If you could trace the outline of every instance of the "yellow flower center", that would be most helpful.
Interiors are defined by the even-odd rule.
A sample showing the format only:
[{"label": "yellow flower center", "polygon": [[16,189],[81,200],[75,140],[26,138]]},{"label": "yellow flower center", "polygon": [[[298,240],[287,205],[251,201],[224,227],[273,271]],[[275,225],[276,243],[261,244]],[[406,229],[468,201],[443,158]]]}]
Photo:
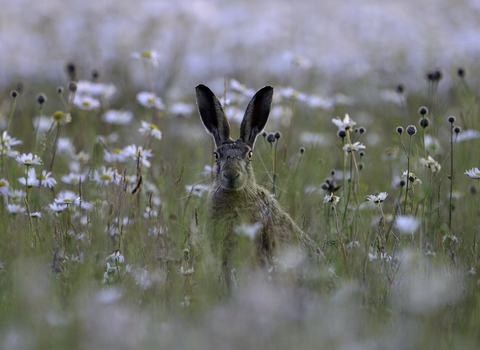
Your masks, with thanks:
[{"label": "yellow flower center", "polygon": [[151,130],[158,130],[158,127],[156,125],[152,124],[150,124],[149,127]]},{"label": "yellow flower center", "polygon": [[67,204],[69,204],[73,202],[73,199],[71,198],[64,198],[63,202]]},{"label": "yellow flower center", "polygon": [[6,181],[0,181],[0,187],[4,187],[7,186],[7,185]]},{"label": "yellow flower center", "polygon": [[61,121],[64,117],[65,113],[59,110],[55,112],[54,111],[53,117],[56,122],[57,122]]},{"label": "yellow flower center", "polygon": [[146,58],[152,58],[152,55],[150,51],[143,51],[140,53],[141,57]]},{"label": "yellow flower center", "polygon": [[111,181],[112,179],[112,177],[108,174],[102,174],[100,177],[101,180],[106,181]]}]

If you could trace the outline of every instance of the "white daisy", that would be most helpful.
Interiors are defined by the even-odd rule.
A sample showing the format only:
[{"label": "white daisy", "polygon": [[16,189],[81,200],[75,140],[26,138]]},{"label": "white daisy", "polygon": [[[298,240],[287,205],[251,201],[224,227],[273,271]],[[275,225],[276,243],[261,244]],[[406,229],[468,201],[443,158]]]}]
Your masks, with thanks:
[{"label": "white daisy", "polygon": [[366,200],[376,205],[377,206],[383,202],[386,198],[389,195],[385,192],[382,192],[376,195],[368,195],[366,198]]},{"label": "white daisy", "polygon": [[164,105],[161,99],[154,94],[155,93],[147,92],[139,92],[136,97],[138,102],[143,106],[147,108],[151,108],[154,107],[158,109],[164,109]]},{"label": "white daisy", "polygon": [[18,204],[8,204],[7,207],[8,212],[14,215],[19,214],[21,214],[25,212],[26,210],[26,208]]},{"label": "white daisy", "polygon": [[480,179],[480,170],[476,167],[465,171],[464,174],[469,176],[471,178],[476,179]]},{"label": "white daisy", "polygon": [[351,130],[356,124],[349,116],[348,114],[345,114],[345,116],[343,120],[338,117],[332,119],[332,121],[339,129],[340,130]]},{"label": "white daisy", "polygon": [[25,154],[25,153],[16,157],[16,161],[19,163],[30,166],[31,165],[38,165],[42,164],[42,162],[40,158],[36,155],[31,154],[33,153]]},{"label": "white daisy", "polygon": [[67,206],[71,204],[78,205],[80,204],[80,197],[77,196],[74,192],[70,191],[66,190],[68,191],[62,191],[58,193],[58,197],[55,199],[55,203],[58,204],[63,205],[67,205]]},{"label": "white daisy", "polygon": [[133,144],[128,146],[127,146],[123,149],[122,153],[127,157],[131,157],[132,159],[137,160],[140,156],[140,162],[141,160],[143,166],[149,168],[151,165],[147,158],[149,158],[153,156],[152,151],[149,149],[144,150],[141,146],[137,146]]},{"label": "white daisy", "polygon": [[81,109],[86,110],[92,110],[96,109],[100,107],[100,101],[89,96],[77,94],[73,100],[73,104]]},{"label": "white daisy", "polygon": [[143,50],[145,51],[131,53],[131,57],[138,59],[148,62],[152,63],[153,67],[158,65],[158,60],[159,56],[157,52],[154,50]]},{"label": "white daisy", "polygon": [[442,166],[429,155],[427,158],[428,159],[422,158],[420,159],[420,163],[428,168],[433,172],[440,171]]},{"label": "white daisy", "polygon": [[332,203],[333,206],[337,205],[340,199],[340,197],[336,196],[332,193],[332,194],[324,196],[324,203]]},{"label": "white daisy", "polygon": [[93,174],[92,179],[92,180],[97,182],[97,186],[102,185],[107,185],[111,183],[118,184],[120,183],[121,179],[121,175],[114,169],[103,166],[100,171],[95,170]]},{"label": "white daisy", "polygon": [[129,111],[119,110],[111,110],[113,109],[106,111],[102,116],[102,121],[109,124],[120,125],[126,125],[130,123],[133,119],[133,113]]},{"label": "white daisy", "polygon": [[358,151],[366,148],[366,146],[359,142],[356,142],[352,144],[346,144],[343,148],[343,149],[346,153],[350,153],[354,151]]},{"label": "white daisy", "polygon": [[139,130],[140,133],[144,134],[149,135],[159,140],[162,138],[162,134],[158,127],[154,124],[149,123],[147,122],[143,121],[141,122],[142,126]]}]

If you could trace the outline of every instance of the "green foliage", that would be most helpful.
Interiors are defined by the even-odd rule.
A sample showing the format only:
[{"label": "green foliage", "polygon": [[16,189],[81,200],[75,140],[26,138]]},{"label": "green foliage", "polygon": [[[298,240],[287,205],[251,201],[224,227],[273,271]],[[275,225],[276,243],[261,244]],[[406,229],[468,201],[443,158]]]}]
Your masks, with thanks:
[{"label": "green foliage", "polygon": [[[0,345],[5,348],[190,348],[333,348],[353,346],[399,348],[474,349],[479,340],[478,246],[478,181],[463,174],[465,170],[478,167],[479,138],[460,141],[467,131],[479,130],[478,100],[463,78],[458,80],[445,96],[438,96],[436,85],[430,85],[429,94],[399,95],[399,104],[379,100],[374,103],[335,104],[332,109],[310,108],[295,94],[274,102],[282,111],[267,124],[267,131],[282,133],[273,144],[258,138],[253,159],[257,182],[273,192],[294,219],[322,248],[326,259],[318,265],[302,266],[288,265],[288,251],[278,257],[278,265],[269,272],[253,267],[250,238],[239,236],[233,291],[227,293],[215,267],[218,256],[213,236],[206,228],[206,191],[201,185],[210,185],[212,176],[204,167],[212,164],[212,144],[194,111],[177,116],[170,107],[177,101],[165,101],[164,111],[135,105],[131,94],[99,98],[100,107],[86,111],[74,103],[73,94],[64,93],[41,104],[40,116],[71,115],[71,121],[51,121],[51,128],[37,129],[32,117],[37,114],[36,91],[19,95],[11,106],[12,123],[4,123],[7,134],[23,142],[10,150],[40,155],[42,165],[22,165],[3,148],[1,177],[9,183],[8,190],[24,190],[26,195],[18,200],[6,194],[0,207]],[[123,109],[128,105],[135,117],[128,125],[116,125],[101,119],[105,111],[112,107]],[[57,183],[52,187],[23,185],[19,182],[33,167],[38,175],[43,171],[51,172]],[[347,112],[356,124],[347,126],[343,139],[330,120]],[[60,213],[51,212],[50,206],[66,189],[72,193]],[[162,130],[160,141],[147,132],[138,133],[142,119]],[[424,129],[419,125],[419,106],[428,106],[430,124]],[[230,91],[231,107],[245,108],[242,93]],[[84,176],[81,182],[69,184],[59,180],[71,171]],[[105,153],[113,157],[118,147],[125,157],[106,163]],[[24,213],[12,214],[8,204],[17,203]],[[332,192],[341,199],[336,203],[323,201]],[[417,134],[406,134],[407,125],[416,125]],[[125,147],[134,144],[136,153],[126,154]],[[182,97],[193,105],[193,92]],[[451,112],[456,115],[456,123],[446,121]],[[121,91],[132,91],[134,87],[118,85]],[[451,128],[458,125],[464,130],[457,135]],[[33,211],[42,213],[40,218],[28,217]],[[405,129],[401,135],[395,130],[400,124]],[[428,155],[438,163],[427,163]],[[90,159],[78,156],[82,150]],[[3,102],[12,98],[4,93]]]}]

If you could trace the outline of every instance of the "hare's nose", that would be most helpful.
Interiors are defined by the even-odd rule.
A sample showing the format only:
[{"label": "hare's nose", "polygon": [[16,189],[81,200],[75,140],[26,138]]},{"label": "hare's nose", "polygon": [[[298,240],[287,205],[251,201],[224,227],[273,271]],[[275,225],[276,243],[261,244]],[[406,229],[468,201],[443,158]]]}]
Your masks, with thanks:
[{"label": "hare's nose", "polygon": [[223,176],[230,181],[232,181],[236,179],[240,175],[238,171],[237,171],[231,167],[229,167],[223,172]]}]

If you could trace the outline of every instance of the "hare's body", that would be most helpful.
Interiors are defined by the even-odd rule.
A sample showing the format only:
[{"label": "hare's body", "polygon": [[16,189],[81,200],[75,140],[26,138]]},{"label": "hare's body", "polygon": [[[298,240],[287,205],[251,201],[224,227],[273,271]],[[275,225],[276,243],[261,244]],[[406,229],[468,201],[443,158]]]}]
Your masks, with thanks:
[{"label": "hare's body", "polygon": [[216,230],[221,230],[222,262],[224,273],[228,273],[231,268],[230,264],[231,254],[237,240],[237,234],[234,229],[241,225],[260,224],[260,228],[254,237],[256,258],[260,265],[268,266],[272,263],[272,259],[278,251],[293,248],[297,248],[310,257],[316,259],[322,257],[322,253],[315,242],[300,229],[268,191],[256,184],[251,162],[252,152],[256,137],[263,130],[269,115],[273,92],[272,88],[267,86],[257,92],[250,102],[248,106],[240,128],[240,138],[235,141],[230,138],[230,127],[220,103],[211,90],[203,85],[199,85],[196,89],[197,102],[202,122],[209,133],[213,136],[217,148],[214,153],[216,161],[215,178],[209,193],[209,211]]}]

